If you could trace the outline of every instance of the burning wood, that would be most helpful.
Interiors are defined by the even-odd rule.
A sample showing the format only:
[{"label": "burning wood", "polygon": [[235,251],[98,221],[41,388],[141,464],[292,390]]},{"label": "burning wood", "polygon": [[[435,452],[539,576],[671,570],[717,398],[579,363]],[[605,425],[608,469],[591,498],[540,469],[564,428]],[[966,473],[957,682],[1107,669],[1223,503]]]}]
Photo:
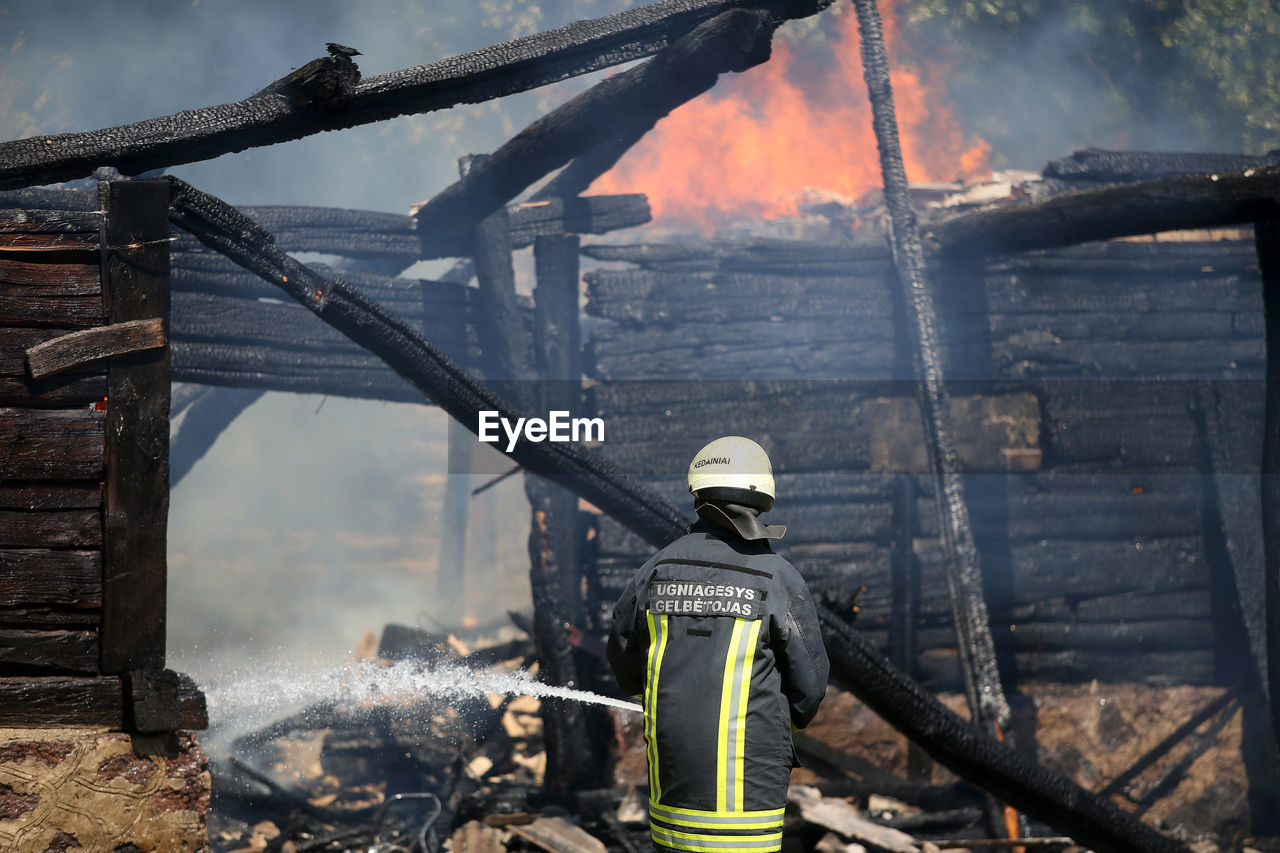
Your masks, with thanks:
[{"label": "burning wood", "polygon": [[615,138],[620,131],[624,137],[635,137],[673,109],[711,88],[723,71],[742,71],[767,59],[774,21],[766,12],[734,10],[703,23],[642,66],[611,77],[529,126],[484,160],[477,163],[462,179],[436,196],[415,213],[419,231],[431,241],[446,233],[461,242],[473,227],[547,173]]}]

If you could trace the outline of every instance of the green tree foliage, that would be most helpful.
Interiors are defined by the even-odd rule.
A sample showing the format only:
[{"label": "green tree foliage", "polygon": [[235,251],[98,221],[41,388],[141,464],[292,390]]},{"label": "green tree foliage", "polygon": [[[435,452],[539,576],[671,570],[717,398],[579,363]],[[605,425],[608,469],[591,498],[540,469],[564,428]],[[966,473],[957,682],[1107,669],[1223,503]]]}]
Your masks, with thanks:
[{"label": "green tree foliage", "polygon": [[1280,49],[1280,4],[1264,0],[921,0],[895,6],[908,41],[917,50],[932,51],[952,64],[948,85],[959,114],[992,143],[998,159],[1013,165],[1034,166],[1082,146],[1161,150],[1213,150],[1261,153],[1280,146]]}]

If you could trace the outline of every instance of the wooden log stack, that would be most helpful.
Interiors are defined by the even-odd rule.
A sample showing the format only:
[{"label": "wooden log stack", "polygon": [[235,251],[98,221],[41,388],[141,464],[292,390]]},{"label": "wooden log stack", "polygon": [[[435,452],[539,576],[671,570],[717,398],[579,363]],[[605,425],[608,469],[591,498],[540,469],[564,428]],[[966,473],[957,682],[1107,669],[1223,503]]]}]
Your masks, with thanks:
[{"label": "wooden log stack", "polygon": [[0,606],[0,726],[98,725],[138,732],[165,732],[205,726],[203,698],[186,677],[164,670],[169,356],[165,338],[169,320],[167,182],[103,183],[98,210],[4,212],[0,218],[0,415]]}]

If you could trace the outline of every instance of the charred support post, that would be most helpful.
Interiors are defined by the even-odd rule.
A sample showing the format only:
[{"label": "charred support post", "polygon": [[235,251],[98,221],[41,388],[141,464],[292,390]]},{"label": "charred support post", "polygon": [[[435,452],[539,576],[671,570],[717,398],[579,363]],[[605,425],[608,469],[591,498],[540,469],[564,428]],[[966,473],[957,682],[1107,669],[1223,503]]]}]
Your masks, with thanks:
[{"label": "charred support post", "polygon": [[[163,670],[165,661],[166,530],[169,488],[169,349],[160,347],[113,359],[108,368],[104,491],[103,604],[101,639],[101,673],[121,674],[136,670]],[[103,238],[105,293],[110,324],[160,317],[167,327],[169,315],[168,182],[161,180],[100,183],[100,200],[106,215]]]},{"label": "charred support post", "polygon": [[923,378],[920,398],[934,473],[943,539],[947,549],[947,575],[968,702],[976,724],[1004,729],[1009,725],[1010,712],[1001,687],[973,534],[960,476],[948,395],[943,382],[935,302],[929,283],[919,231],[910,201],[901,153],[880,18],[874,0],[855,0],[861,37],[864,72],[870,94],[883,175],[886,202],[890,212],[894,257],[901,286],[908,290],[907,306],[916,338],[916,351]]},{"label": "charred support post", "polygon": [[1274,742],[1280,747],[1280,218],[1256,222],[1255,234],[1262,284],[1266,326],[1267,362],[1266,400],[1263,453],[1261,463],[1261,494],[1267,637],[1266,662],[1267,682]]},{"label": "charred support post", "polygon": [[459,180],[418,209],[415,215],[425,247],[451,235],[461,236],[546,174],[611,139],[621,126],[629,132],[648,127],[675,108],[711,88],[723,72],[745,70],[769,58],[774,21],[763,11],[733,10],[698,26],[644,65],[609,78],[528,126]]},{"label": "charred support post", "polygon": [[[540,657],[553,681],[563,684],[582,684],[582,677],[565,629],[566,624],[582,625],[581,580],[581,555],[579,546],[577,496],[556,483],[555,479],[526,478],[526,492],[533,512],[530,537],[531,579],[535,608],[535,629]],[[539,237],[534,246],[536,277],[534,324],[534,358],[539,382],[539,410],[580,411],[579,394],[581,372],[578,291],[578,238],[573,236]],[[548,759],[547,778],[549,785],[565,791],[600,785],[604,758],[598,747],[599,720],[579,703],[543,704]]]}]

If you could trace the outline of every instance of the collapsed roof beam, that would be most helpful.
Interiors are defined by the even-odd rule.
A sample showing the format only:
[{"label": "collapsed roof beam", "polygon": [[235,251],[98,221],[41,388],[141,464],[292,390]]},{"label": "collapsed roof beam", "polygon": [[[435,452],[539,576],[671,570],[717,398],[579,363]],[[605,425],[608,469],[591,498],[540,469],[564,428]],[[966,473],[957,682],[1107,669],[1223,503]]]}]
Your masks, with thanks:
[{"label": "collapsed roof beam", "polygon": [[1067,193],[1039,201],[1010,203],[936,219],[923,228],[927,252],[996,255],[1069,246],[1081,243],[1164,231],[1244,225],[1280,217],[1280,166],[1264,166],[1223,173],[1175,176]]},{"label": "collapsed roof beam", "polygon": [[424,65],[363,79],[348,95],[308,106],[293,106],[285,96],[271,93],[227,104],[190,110],[129,125],[91,131],[27,138],[0,144],[0,189],[18,188],[88,177],[98,166],[112,165],[129,175],[305,137],[311,134],[494,99],[652,55],[702,23],[731,9],[764,9],[774,22],[819,12],[833,0],[664,0],[656,3],[521,38]]},{"label": "collapsed roof beam", "polygon": [[712,88],[722,73],[745,70],[769,59],[775,20],[763,10],[738,10],[729,11],[701,24],[645,64],[608,78],[531,124],[413,213],[425,245],[430,244],[462,244],[477,224],[541,178],[575,158],[606,145],[599,157],[622,156],[610,142],[620,137],[634,141],[672,110]]}]

